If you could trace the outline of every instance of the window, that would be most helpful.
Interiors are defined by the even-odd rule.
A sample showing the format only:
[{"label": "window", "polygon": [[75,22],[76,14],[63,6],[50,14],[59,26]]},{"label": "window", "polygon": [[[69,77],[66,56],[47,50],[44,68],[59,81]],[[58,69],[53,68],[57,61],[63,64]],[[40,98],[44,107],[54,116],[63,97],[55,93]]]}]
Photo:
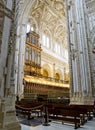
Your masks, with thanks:
[{"label": "window", "polygon": [[46,37],[44,33],[42,36],[42,40],[44,47],[46,43]]},{"label": "window", "polygon": [[65,50],[65,57],[68,58],[68,52],[69,51]]},{"label": "window", "polygon": [[56,53],[60,55],[61,49],[61,45],[60,44],[56,42],[55,45],[55,49],[54,49]]},{"label": "window", "polygon": [[42,37],[42,41],[43,45],[44,46],[48,48],[50,48],[50,37],[47,33],[43,33]]},{"label": "window", "polygon": [[58,48],[57,53],[60,54],[60,44],[58,44]]},{"label": "window", "polygon": [[50,41],[48,36],[45,38],[47,38],[46,41],[46,45],[48,49],[49,47],[49,43]]},{"label": "window", "polygon": [[29,23],[28,25],[27,23],[27,33],[29,33],[31,28]]},{"label": "window", "polygon": [[57,43],[55,43],[55,51],[57,54]]}]

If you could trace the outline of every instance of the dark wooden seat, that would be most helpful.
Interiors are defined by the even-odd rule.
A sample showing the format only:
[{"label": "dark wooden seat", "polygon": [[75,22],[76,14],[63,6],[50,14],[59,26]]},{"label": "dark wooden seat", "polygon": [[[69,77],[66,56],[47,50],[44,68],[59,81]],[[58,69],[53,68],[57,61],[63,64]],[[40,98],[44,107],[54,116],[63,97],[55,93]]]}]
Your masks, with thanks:
[{"label": "dark wooden seat", "polygon": [[86,122],[88,121],[86,120],[89,120],[93,118],[92,114],[93,115],[94,115],[95,110],[93,105],[88,105],[74,104],[68,105],[60,103],[49,103],[48,106],[49,107],[57,109],[56,108],[64,109],[62,108],[72,109],[76,110],[80,112],[81,123],[82,125]]},{"label": "dark wooden seat", "polygon": [[[48,109],[48,113],[50,121],[51,120],[58,120],[63,122],[61,123],[67,122],[75,124],[75,129],[79,127],[81,126],[79,125],[84,125],[84,123],[88,120],[92,118],[92,112],[94,112],[94,108],[93,105],[81,105],[77,104],[79,105],[74,104],[70,105],[62,103],[54,103],[46,102],[48,103],[44,102],[32,102],[21,101],[20,103],[20,101],[16,103],[16,110],[17,114],[20,113],[24,115],[27,115],[29,120],[32,113],[35,113],[39,118],[39,115],[41,115],[45,113],[44,110],[44,106],[46,105]],[[19,106],[21,107],[17,107],[17,105]],[[27,105],[27,109],[26,107]]]},{"label": "dark wooden seat", "polygon": [[75,129],[80,127],[80,113],[77,111],[72,109],[68,109],[64,108],[65,109],[56,108],[52,109],[54,108],[48,108],[49,119],[54,120],[58,120],[63,122],[61,123],[67,122],[75,124]]},{"label": "dark wooden seat", "polygon": [[75,104],[71,104],[73,105],[69,105],[73,108],[75,108],[80,110],[82,114],[86,115],[87,116],[87,120],[91,120],[93,118],[92,114],[93,116],[94,110],[94,106],[92,105],[83,105],[77,104],[79,105]]},{"label": "dark wooden seat", "polygon": [[84,116],[84,115],[86,112],[86,110],[84,109],[79,109],[77,108],[76,110],[76,108],[69,105],[59,104],[61,103],[55,104],[57,103],[50,104],[49,102],[48,107],[48,108],[59,109],[63,109],[61,110],[65,109],[70,111],[74,110],[72,111],[77,111],[78,114],[79,112],[80,120],[80,124],[83,125],[84,125],[85,121],[86,123]]}]

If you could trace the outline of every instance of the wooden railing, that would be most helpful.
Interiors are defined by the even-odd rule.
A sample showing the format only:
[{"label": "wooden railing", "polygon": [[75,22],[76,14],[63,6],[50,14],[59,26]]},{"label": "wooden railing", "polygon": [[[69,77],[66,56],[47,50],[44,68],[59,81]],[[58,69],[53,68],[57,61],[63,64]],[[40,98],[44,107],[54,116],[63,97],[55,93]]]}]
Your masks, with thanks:
[{"label": "wooden railing", "polygon": [[[18,105],[16,104],[15,107],[16,108],[16,114],[18,116],[18,114],[26,115],[29,120],[31,118],[31,114],[34,113],[38,115],[39,118],[39,115],[42,115],[43,105],[35,106],[34,105],[33,106],[32,105],[31,106],[28,103],[23,103]],[[39,114],[40,113],[40,114]]]}]

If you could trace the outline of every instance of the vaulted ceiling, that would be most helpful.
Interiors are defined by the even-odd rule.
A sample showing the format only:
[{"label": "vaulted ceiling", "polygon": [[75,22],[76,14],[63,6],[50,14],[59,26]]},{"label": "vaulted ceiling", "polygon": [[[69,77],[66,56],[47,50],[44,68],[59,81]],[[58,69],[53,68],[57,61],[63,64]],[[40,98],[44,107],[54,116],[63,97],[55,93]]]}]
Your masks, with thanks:
[{"label": "vaulted ceiling", "polygon": [[66,18],[65,9],[64,0],[36,0],[31,8],[31,10],[29,16],[29,22],[31,22],[32,26],[34,23],[37,29],[38,27],[38,33],[41,33],[42,30],[47,30],[51,33],[52,37],[56,39],[57,41],[62,43],[63,41],[64,45],[64,48],[67,48],[66,35]]}]

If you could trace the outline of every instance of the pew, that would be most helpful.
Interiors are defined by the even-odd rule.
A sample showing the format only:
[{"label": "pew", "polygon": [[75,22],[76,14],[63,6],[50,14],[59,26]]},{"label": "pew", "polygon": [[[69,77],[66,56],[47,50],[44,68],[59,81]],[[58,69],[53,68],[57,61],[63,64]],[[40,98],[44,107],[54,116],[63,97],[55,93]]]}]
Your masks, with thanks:
[{"label": "pew", "polygon": [[55,120],[62,121],[62,124],[65,122],[73,123],[75,125],[75,129],[79,128],[80,126],[80,112],[77,111],[73,109],[69,109],[63,108],[65,109],[55,108],[48,108],[49,121],[50,120]]},{"label": "pew", "polygon": [[[73,106],[60,103],[49,103],[48,106],[48,108],[57,109],[66,109],[67,110],[68,109],[70,111],[74,110],[72,111],[77,111],[78,114],[79,112],[80,123],[81,125],[85,125],[83,124],[87,121],[85,117],[86,115],[87,117],[87,109],[83,108],[80,108]],[[68,116],[68,115],[67,114],[67,116]]]},{"label": "pew", "polygon": [[48,107],[56,108],[54,109],[58,108],[63,109],[61,108],[65,108],[69,109],[67,108],[78,110],[76,111],[80,111],[81,122],[82,126],[86,121],[87,123],[87,120],[91,120],[93,118],[92,115],[93,114],[94,115],[95,110],[93,105],[87,105],[75,104],[67,105],[69,104],[57,103],[50,103],[49,102]]},{"label": "pew", "polygon": [[[84,124],[87,120],[91,119],[91,115],[93,111],[94,113],[94,109],[93,105],[81,105],[77,104],[79,105],[73,104],[69,105],[64,103],[58,103],[60,102],[55,103],[51,103],[47,101],[47,105],[49,118],[51,120],[57,120],[62,121],[62,123],[66,122],[73,123],[75,125],[75,129],[79,127],[81,126],[79,125],[84,125]],[[44,110],[43,108],[46,102],[38,102],[18,101],[20,102],[16,102],[16,112],[18,113],[22,113],[23,115],[27,115],[29,120],[32,113],[37,113],[39,117],[39,112],[41,116],[43,112],[44,114]],[[17,106],[18,105],[20,106],[19,110]],[[27,105],[27,109],[26,107]],[[23,108],[25,109],[22,109]]]},{"label": "pew", "polygon": [[84,111],[80,111],[84,113],[83,114],[87,116],[87,120],[91,120],[93,118],[94,110],[95,112],[94,107],[93,105],[86,105],[74,104],[69,105],[73,108],[81,110],[84,109]]}]

